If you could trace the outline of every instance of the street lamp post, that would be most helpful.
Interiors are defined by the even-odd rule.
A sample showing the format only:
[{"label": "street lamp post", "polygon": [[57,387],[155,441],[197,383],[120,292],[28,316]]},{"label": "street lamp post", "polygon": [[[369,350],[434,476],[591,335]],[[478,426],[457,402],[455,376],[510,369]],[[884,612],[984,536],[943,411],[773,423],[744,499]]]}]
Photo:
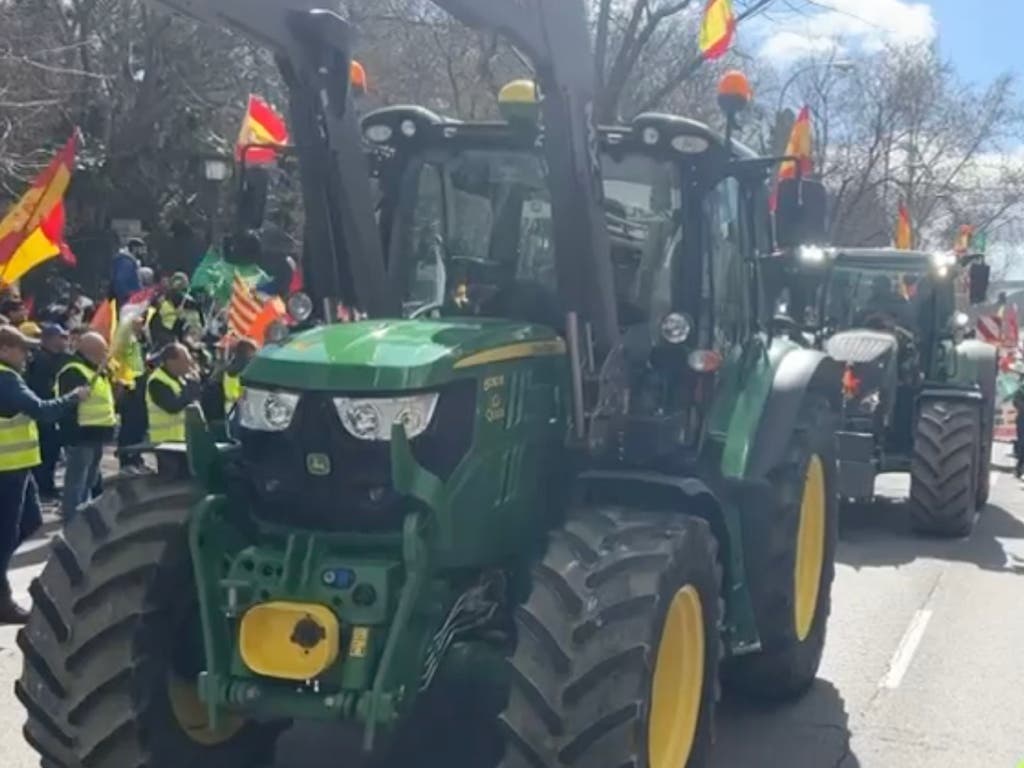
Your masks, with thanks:
[{"label": "street lamp post", "polygon": [[220,186],[231,174],[231,166],[227,157],[217,154],[200,156],[201,171],[204,182],[203,208],[208,217],[208,235],[212,245],[216,246],[218,229],[217,225],[220,197]]}]

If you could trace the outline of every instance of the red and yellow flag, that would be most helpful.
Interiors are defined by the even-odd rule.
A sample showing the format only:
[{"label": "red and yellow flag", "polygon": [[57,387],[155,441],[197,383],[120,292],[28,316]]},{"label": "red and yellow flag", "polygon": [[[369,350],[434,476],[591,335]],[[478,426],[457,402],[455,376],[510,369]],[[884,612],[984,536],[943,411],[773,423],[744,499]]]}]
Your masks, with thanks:
[{"label": "red and yellow flag", "polygon": [[0,283],[7,284],[12,283],[41,262],[60,254],[70,261],[74,258],[64,240],[65,213],[63,199],[72,175],[77,144],[77,130],[33,182],[28,191],[0,220]]},{"label": "red and yellow flag", "polygon": [[708,0],[701,22],[698,44],[701,55],[705,60],[713,60],[721,57],[727,52],[733,39],[736,27],[736,20],[732,8],[731,0]]},{"label": "red and yellow flag", "polygon": [[912,248],[912,231],[910,215],[908,209],[902,201],[899,205],[895,239],[895,246],[897,249],[908,250]]},{"label": "red and yellow flag", "polygon": [[273,109],[266,101],[255,95],[250,95],[247,108],[236,144],[235,156],[237,161],[241,162],[244,154],[245,162],[250,165],[268,164],[274,161],[276,154],[272,147],[253,147],[244,152],[245,147],[251,145],[268,145],[285,146],[289,140],[289,135],[284,118]]},{"label": "red and yellow flag", "polygon": [[957,238],[955,242],[954,249],[955,253],[959,255],[963,255],[967,253],[970,248],[974,229],[972,225],[966,224],[959,227]]},{"label": "red and yellow flag", "polygon": [[801,110],[792,127],[789,139],[784,152],[784,156],[793,157],[797,159],[783,162],[780,167],[778,175],[779,180],[796,178],[798,168],[801,177],[808,177],[813,171],[812,148],[812,134],[809,107],[805,105]]}]

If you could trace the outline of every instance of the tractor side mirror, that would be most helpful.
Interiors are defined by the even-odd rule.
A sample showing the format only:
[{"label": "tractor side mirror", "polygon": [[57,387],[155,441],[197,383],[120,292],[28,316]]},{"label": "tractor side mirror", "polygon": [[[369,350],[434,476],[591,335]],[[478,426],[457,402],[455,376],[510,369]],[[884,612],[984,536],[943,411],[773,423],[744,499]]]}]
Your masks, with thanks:
[{"label": "tractor side mirror", "polygon": [[265,216],[269,183],[269,172],[265,167],[245,166],[241,175],[237,212],[238,220],[238,230],[259,230],[263,223]]},{"label": "tractor side mirror", "polygon": [[826,194],[824,185],[819,181],[804,179],[785,179],[778,184],[775,217],[776,244],[780,249],[792,248],[802,244],[824,243],[826,236]]},{"label": "tractor side mirror", "polygon": [[969,299],[971,304],[977,304],[985,302],[987,298],[990,276],[990,266],[982,262],[975,262],[970,265],[968,273],[969,287]]}]

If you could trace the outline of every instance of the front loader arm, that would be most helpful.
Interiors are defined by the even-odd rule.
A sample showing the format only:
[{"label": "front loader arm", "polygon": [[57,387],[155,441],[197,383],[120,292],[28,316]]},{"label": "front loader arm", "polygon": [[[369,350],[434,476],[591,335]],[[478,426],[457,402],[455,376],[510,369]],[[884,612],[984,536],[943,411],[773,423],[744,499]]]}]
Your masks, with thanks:
[{"label": "front loader arm", "polygon": [[377,316],[398,314],[399,304],[390,291],[372,205],[368,163],[363,152],[359,124],[348,93],[353,33],[349,24],[337,14],[310,0],[287,0],[286,4],[269,0],[155,0],[161,4],[204,23],[226,27],[273,51],[290,92],[290,121],[301,170],[307,227],[303,255],[305,276],[317,309],[340,300]]}]

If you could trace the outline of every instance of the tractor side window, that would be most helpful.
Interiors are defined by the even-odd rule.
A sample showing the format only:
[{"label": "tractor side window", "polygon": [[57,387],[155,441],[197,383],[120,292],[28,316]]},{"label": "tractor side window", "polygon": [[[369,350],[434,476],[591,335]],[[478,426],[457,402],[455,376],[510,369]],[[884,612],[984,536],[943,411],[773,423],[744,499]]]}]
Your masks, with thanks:
[{"label": "tractor side window", "polygon": [[739,193],[739,184],[735,178],[724,178],[705,198],[705,218],[708,229],[708,248],[709,268],[707,272],[711,279],[710,292],[714,314],[715,326],[713,344],[719,350],[726,349],[743,338],[748,327],[747,318],[748,293],[746,275],[747,265],[743,256]]},{"label": "tractor side window", "polygon": [[432,164],[424,164],[420,169],[416,185],[416,197],[411,219],[409,248],[405,252],[410,255],[406,285],[405,307],[408,312],[427,305],[443,303],[446,283],[445,266],[445,252],[446,248],[443,181],[439,168]]}]

